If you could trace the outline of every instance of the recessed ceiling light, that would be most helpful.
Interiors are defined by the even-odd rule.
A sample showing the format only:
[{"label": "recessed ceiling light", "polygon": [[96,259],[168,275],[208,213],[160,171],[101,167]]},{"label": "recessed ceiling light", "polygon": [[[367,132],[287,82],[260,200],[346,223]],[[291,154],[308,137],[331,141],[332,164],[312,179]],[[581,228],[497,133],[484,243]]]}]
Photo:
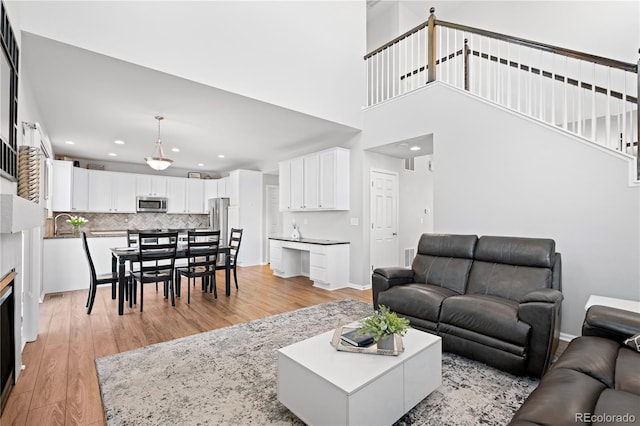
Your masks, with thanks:
[{"label": "recessed ceiling light", "polygon": [[124,141],[120,140],[115,140],[114,143],[120,145],[124,145],[125,143]]},{"label": "recessed ceiling light", "polygon": [[174,152],[180,152],[180,149],[178,148],[172,148],[171,151]]},{"label": "recessed ceiling light", "polygon": [[200,167],[204,167],[204,165],[205,164],[201,163],[196,164]]},{"label": "recessed ceiling light", "polygon": [[108,153],[108,156],[112,156],[113,157],[117,156],[117,154],[112,152]]},{"label": "recessed ceiling light", "polygon": [[421,148],[418,146],[413,146],[409,148],[411,149],[409,150],[414,151],[419,151]]},{"label": "recessed ceiling light", "polygon": [[222,154],[220,154],[216,157],[220,158],[224,158],[226,157]]},{"label": "recessed ceiling light", "polygon": [[73,145],[75,144],[75,142],[69,140],[64,142],[66,143],[64,144]]}]

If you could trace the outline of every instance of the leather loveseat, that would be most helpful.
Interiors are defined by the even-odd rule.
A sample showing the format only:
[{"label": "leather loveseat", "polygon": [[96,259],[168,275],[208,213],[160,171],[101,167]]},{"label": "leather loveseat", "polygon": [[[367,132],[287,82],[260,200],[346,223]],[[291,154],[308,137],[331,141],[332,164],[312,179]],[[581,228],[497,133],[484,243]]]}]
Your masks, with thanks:
[{"label": "leather loveseat", "polygon": [[638,424],[640,420],[640,355],[634,341],[628,346],[622,342],[640,332],[640,314],[603,306],[593,306],[587,311],[582,331],[582,336],[573,340],[543,378],[538,386],[516,413],[510,424],[512,426],[537,425],[573,425]]},{"label": "leather loveseat", "polygon": [[464,235],[448,235],[422,234],[418,244],[417,253],[411,268],[388,267],[375,269],[372,277],[374,309],[382,305],[409,319],[413,327],[440,335],[443,340],[443,350],[474,359],[515,374],[539,377],[545,372],[556,350],[559,339],[561,304],[563,297],[561,290],[561,257],[555,250],[555,242],[549,239]]}]

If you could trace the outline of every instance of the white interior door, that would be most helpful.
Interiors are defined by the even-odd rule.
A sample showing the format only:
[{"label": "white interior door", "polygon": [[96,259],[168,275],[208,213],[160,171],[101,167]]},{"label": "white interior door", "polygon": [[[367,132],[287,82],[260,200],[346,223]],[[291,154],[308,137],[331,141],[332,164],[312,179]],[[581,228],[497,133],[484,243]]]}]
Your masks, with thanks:
[{"label": "white interior door", "polygon": [[266,185],[267,196],[266,235],[266,261],[269,262],[270,256],[269,250],[270,246],[268,238],[279,236],[281,233],[281,215],[279,209],[279,187],[274,185]]},{"label": "white interior door", "polygon": [[398,177],[397,173],[386,171],[371,170],[371,177],[371,266],[372,270],[378,267],[389,266],[399,266],[398,210]]}]

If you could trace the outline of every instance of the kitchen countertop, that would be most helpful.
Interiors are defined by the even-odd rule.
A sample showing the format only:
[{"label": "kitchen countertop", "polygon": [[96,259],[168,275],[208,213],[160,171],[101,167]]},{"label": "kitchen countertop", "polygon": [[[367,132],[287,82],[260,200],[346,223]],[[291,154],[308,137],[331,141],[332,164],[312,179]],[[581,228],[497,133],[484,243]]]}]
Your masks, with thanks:
[{"label": "kitchen countertop", "polygon": [[[117,237],[126,236],[127,234],[127,230],[94,230],[92,231],[86,231],[88,238]],[[76,238],[80,238],[75,236],[70,232],[64,232],[54,236],[45,236],[44,239],[55,239]],[[201,230],[210,230],[207,228],[195,228],[196,231]]]},{"label": "kitchen countertop", "polygon": [[322,245],[330,245],[351,244],[347,241],[337,241],[322,239],[317,239],[305,238],[295,239],[288,237],[269,237],[270,240],[275,240],[293,242]]},{"label": "kitchen countertop", "polygon": [[[119,237],[128,235],[126,230],[97,230],[95,231],[87,231],[87,237],[90,238],[115,237]],[[57,239],[76,238],[80,238],[75,236],[70,232],[66,232],[53,236],[45,236],[44,239]]]}]

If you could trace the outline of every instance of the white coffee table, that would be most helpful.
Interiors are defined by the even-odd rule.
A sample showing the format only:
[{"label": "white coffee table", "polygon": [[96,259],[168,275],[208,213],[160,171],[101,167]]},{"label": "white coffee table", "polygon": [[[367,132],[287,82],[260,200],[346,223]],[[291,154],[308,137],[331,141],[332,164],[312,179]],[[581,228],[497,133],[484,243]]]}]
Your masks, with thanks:
[{"label": "white coffee table", "polygon": [[391,425],[438,387],[442,380],[442,357],[441,338],[411,328],[404,337],[405,351],[398,356],[388,356],[338,351],[330,344],[334,331],[330,331],[278,350],[278,399],[297,416],[306,423],[312,425]]}]

